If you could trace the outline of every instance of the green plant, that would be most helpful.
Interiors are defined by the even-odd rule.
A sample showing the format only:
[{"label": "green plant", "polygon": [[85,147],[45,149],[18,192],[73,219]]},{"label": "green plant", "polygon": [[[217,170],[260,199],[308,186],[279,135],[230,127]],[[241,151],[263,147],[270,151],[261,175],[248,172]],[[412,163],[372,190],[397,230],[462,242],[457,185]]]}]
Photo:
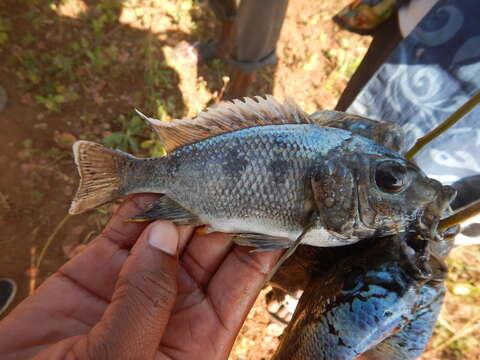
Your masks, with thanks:
[{"label": "green plant", "polygon": [[11,27],[9,21],[1,16],[0,17],[0,46],[1,46],[7,43],[9,38],[9,32]]},{"label": "green plant", "polygon": [[165,149],[162,145],[158,139],[157,140],[156,134],[152,134],[150,138],[150,139],[144,141],[140,144],[141,148],[147,150],[149,153],[150,157],[159,157],[167,155]]},{"label": "green plant", "polygon": [[114,132],[104,137],[103,142],[106,146],[118,148],[124,151],[132,151],[136,153],[140,152],[140,148],[138,144],[138,138],[141,137],[142,133],[146,128],[145,123],[138,116],[134,115],[128,120],[125,116],[121,115],[118,120],[122,127],[120,131]]}]

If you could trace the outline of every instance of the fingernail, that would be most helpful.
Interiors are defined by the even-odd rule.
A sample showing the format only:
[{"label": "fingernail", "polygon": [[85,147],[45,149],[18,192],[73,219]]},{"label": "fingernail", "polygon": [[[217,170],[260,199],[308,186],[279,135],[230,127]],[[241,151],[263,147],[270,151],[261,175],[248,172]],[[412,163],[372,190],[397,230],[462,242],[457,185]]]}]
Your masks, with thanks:
[{"label": "fingernail", "polygon": [[159,222],[155,222],[150,226],[148,234],[148,241],[151,246],[158,249],[171,255],[176,255],[177,251],[179,235],[176,226],[171,223],[162,221],[157,221]]}]

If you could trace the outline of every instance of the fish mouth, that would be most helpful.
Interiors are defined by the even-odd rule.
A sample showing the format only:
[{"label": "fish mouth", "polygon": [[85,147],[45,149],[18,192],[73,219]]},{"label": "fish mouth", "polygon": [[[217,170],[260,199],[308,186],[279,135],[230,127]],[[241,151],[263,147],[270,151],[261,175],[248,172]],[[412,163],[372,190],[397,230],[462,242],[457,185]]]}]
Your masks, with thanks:
[{"label": "fish mouth", "polygon": [[438,187],[436,195],[432,201],[423,209],[417,213],[417,220],[412,223],[415,226],[430,234],[431,238],[438,241],[443,241],[446,235],[448,237],[455,231],[452,229],[445,229],[449,231],[438,230],[440,229],[438,227],[441,219],[449,216],[452,212],[450,205],[457,195],[457,191],[452,187],[448,185],[442,185],[434,180]]},{"label": "fish mouth", "polygon": [[447,201],[448,201],[448,205],[447,206],[451,204],[456,197],[458,192],[457,191],[456,189],[449,185],[443,185],[441,191],[446,202]]},{"label": "fish mouth", "polygon": [[440,218],[451,215],[453,211],[450,205],[452,204],[456,197],[458,192],[456,189],[451,186],[447,185],[443,185],[442,188],[441,192],[441,196],[438,196],[443,199],[440,203],[440,208],[439,210]]},{"label": "fish mouth", "polygon": [[427,211],[437,215],[440,218],[447,215],[451,212],[450,205],[456,197],[457,193],[456,189],[449,185],[441,185],[440,189],[438,190],[437,194],[434,199],[427,207]]}]

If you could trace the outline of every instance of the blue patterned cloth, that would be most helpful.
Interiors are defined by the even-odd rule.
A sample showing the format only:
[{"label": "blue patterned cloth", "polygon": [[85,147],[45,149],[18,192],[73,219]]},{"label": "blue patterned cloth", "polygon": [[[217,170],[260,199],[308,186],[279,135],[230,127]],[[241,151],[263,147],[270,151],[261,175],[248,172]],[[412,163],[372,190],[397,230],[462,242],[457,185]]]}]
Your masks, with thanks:
[{"label": "blue patterned cloth", "polygon": [[[401,42],[362,90],[347,112],[371,118],[394,122],[402,125],[407,134],[407,145],[411,146],[415,141],[445,119],[480,90],[480,3],[476,0],[440,0],[421,21],[408,37]],[[416,158],[417,163],[428,175],[437,179],[444,183],[451,183],[461,178],[480,173],[480,105],[444,134],[430,144],[419,153]]]}]

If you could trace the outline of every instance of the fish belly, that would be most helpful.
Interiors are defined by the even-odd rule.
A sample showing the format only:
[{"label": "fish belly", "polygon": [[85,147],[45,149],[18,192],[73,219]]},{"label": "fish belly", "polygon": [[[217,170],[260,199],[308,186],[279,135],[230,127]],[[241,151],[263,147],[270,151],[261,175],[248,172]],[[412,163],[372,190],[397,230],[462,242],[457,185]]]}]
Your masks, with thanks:
[{"label": "fish belly", "polygon": [[[228,233],[249,233],[270,235],[270,236],[290,239],[293,244],[304,231],[301,227],[293,226],[287,227],[269,219],[262,219],[251,217],[249,218],[232,218],[228,219],[208,218],[202,219],[204,223],[209,224],[212,231],[216,231]],[[329,232],[323,227],[311,228],[307,230],[302,239],[301,243],[308,245],[322,247],[326,247],[345,246],[357,242],[359,238],[350,238],[346,239],[337,237]]]},{"label": "fish belly", "polygon": [[316,227],[308,230],[305,234],[301,242],[303,244],[320,247],[332,247],[349,245],[357,242],[360,238],[352,236],[347,238],[342,238],[338,237],[331,233],[323,227]]},{"label": "fish belly", "polygon": [[286,227],[283,227],[277,223],[269,220],[270,219],[262,219],[251,217],[249,218],[210,218],[202,219],[205,223],[210,225],[212,231],[216,231],[228,233],[251,233],[271,235],[273,237],[278,237],[287,238],[293,241],[300,236],[302,229],[294,229]]}]

